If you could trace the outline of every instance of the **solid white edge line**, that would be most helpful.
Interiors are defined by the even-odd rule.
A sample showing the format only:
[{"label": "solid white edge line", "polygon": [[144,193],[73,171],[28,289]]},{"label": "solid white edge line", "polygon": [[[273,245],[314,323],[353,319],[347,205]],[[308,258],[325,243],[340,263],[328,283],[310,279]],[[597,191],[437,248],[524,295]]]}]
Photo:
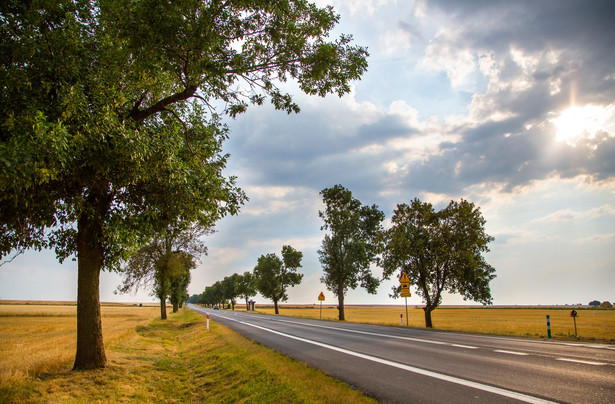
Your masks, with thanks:
[{"label": "solid white edge line", "polygon": [[404,370],[414,373],[468,387],[506,397],[529,403],[555,403],[551,401],[546,400],[520,393],[459,378],[438,373],[372,356],[319,342],[291,335],[228,317],[217,315],[229,320],[281,336],[328,349],[342,353],[378,363]]},{"label": "solid white edge line", "polygon": [[575,363],[591,365],[598,366],[603,366],[608,364],[606,363],[600,362],[596,362],[580,360],[565,358],[554,358],[559,361],[571,362]]}]

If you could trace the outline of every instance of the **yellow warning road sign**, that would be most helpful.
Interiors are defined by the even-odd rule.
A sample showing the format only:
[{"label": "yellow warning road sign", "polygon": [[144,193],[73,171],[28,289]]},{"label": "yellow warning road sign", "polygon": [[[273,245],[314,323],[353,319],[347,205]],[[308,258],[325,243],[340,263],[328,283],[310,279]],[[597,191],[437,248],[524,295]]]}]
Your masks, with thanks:
[{"label": "yellow warning road sign", "polygon": [[325,299],[324,293],[322,291],[318,297],[319,302],[320,301],[324,301]]},{"label": "yellow warning road sign", "polygon": [[410,289],[410,280],[406,273],[402,271],[402,274],[400,278],[401,290],[401,297],[411,297]]}]

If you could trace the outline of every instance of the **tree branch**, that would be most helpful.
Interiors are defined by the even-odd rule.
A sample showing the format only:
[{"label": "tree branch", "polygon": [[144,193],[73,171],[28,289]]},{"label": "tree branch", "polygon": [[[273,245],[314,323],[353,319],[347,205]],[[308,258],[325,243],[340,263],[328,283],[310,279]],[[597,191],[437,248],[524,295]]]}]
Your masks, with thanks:
[{"label": "tree branch", "polygon": [[194,95],[198,87],[194,85],[188,85],[182,92],[176,93],[161,100],[149,107],[143,110],[139,109],[138,106],[127,116],[135,122],[140,122],[152,115],[164,111],[166,107],[180,101],[186,100]]}]

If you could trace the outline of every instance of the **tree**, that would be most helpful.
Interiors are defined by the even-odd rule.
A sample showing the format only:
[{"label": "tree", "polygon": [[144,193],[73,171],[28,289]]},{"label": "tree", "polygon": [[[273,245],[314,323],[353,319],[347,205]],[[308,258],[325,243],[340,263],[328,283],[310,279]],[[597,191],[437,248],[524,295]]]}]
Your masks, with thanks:
[{"label": "tree", "polygon": [[173,313],[175,313],[181,308],[183,304],[189,297],[187,289],[191,279],[191,269],[196,268],[196,263],[194,257],[185,252],[179,251],[175,253],[179,265],[178,270],[172,272],[170,276],[170,284],[169,299],[173,307]]},{"label": "tree", "polygon": [[193,294],[188,298],[186,302],[191,304],[195,304],[200,303],[201,297],[201,295],[199,294]]},{"label": "tree", "polygon": [[[441,303],[442,292],[459,293],[466,299],[470,299],[490,305],[492,301],[489,283],[495,276],[495,270],[485,260],[482,254],[489,251],[487,245],[494,238],[485,233],[484,227],[486,222],[479,210],[474,204],[462,199],[460,202],[451,201],[447,207],[440,211],[435,211],[432,205],[416,199],[410,204],[398,204],[392,219],[392,226],[385,234],[385,245],[382,257],[383,277],[388,278],[397,271],[406,273],[412,284],[417,286],[416,293],[424,299],[425,326],[432,328],[431,312]],[[394,288],[393,296],[399,295],[399,288]]]},{"label": "tree", "polygon": [[224,300],[230,301],[233,311],[236,303],[236,297],[240,296],[239,287],[241,280],[241,276],[235,273],[233,275],[225,277],[221,283],[222,295]]},{"label": "tree", "polygon": [[380,281],[373,276],[369,266],[375,261],[377,253],[376,240],[383,229],[381,224],[384,219],[384,215],[376,205],[368,206],[362,206],[360,201],[354,198],[349,190],[340,185],[329,188],[325,188],[320,193],[326,206],[325,211],[319,211],[319,217],[323,219],[324,223],[320,230],[330,230],[330,234],[326,234],[322,243],[322,249],[318,251],[324,274],[320,279],[326,286],[338,299],[339,321],[345,321],[344,306],[344,298],[347,291],[360,285],[370,293],[375,294]]},{"label": "tree", "polygon": [[254,275],[250,272],[246,271],[240,277],[238,286],[238,290],[239,296],[245,300],[246,304],[246,310],[248,309],[250,297],[255,296],[257,292],[255,284],[255,279]]},{"label": "tree", "polygon": [[256,267],[254,269],[254,276],[256,280],[256,287],[260,294],[266,298],[273,300],[275,309],[275,314],[279,314],[278,301],[288,301],[287,288],[299,285],[304,275],[295,271],[301,266],[302,252],[296,250],[292,247],[288,245],[284,245],[282,249],[282,260],[275,254],[262,255],[258,260]]},{"label": "tree", "polygon": [[[234,179],[221,175],[227,158],[209,149],[227,136],[213,105],[225,104],[224,112],[233,117],[247,109],[249,103],[260,104],[269,98],[276,109],[299,112],[290,94],[282,93],[277,82],[295,79],[303,93],[324,96],[333,92],[341,96],[350,91],[350,81],[360,78],[367,68],[365,48],[351,45],[352,37],[343,35],[332,41],[325,40],[339,20],[331,7],[319,8],[303,0],[258,1],[204,1],[46,0],[27,2],[9,0],[0,4],[0,190],[0,259],[30,249],[54,248],[59,260],[78,257],[77,350],[73,369],[102,368],[106,363],[102,334],[99,297],[100,270],[121,270],[122,263],[142,244],[137,241],[142,233],[153,234],[148,225],[152,215],[163,213],[156,193],[158,181],[169,173],[180,196],[201,194],[198,210],[214,221],[227,214],[235,214],[246,196],[235,187]],[[169,150],[171,159],[158,159]],[[191,167],[183,164],[195,155]],[[197,171],[194,164],[201,159],[202,163]]]},{"label": "tree", "polygon": [[599,300],[595,300],[588,303],[590,304],[587,305],[596,307],[600,306],[601,302]]},{"label": "tree", "polygon": [[162,321],[167,319],[166,306],[166,300],[169,295],[173,296],[174,285],[180,289],[172,300],[176,312],[175,304],[179,305],[179,300],[185,291],[190,279],[190,270],[196,267],[195,257],[205,254],[207,249],[201,238],[206,234],[210,233],[210,230],[202,229],[198,225],[188,229],[176,228],[168,228],[165,232],[154,237],[129,258],[127,265],[123,267],[124,279],[123,284],[116,290],[121,293],[126,293],[132,290],[137,290],[141,287],[151,288],[153,294],[159,298]]}]

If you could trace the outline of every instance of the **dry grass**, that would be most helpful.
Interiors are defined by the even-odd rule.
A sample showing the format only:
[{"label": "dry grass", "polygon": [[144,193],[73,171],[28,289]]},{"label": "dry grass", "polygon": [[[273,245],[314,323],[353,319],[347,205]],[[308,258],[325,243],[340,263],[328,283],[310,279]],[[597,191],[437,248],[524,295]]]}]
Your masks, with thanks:
[{"label": "dry grass", "polygon": [[0,381],[0,403],[43,402],[63,403],[84,402],[114,403],[119,402],[169,402],[192,403],[208,402],[223,403],[250,402],[258,403],[347,402],[360,403],[373,401],[344,384],[249,340],[213,321],[210,332],[206,330],[205,317],[186,309],[170,315],[167,321],[157,320],[158,308],[118,307],[103,307],[103,328],[108,365],[106,369],[70,372],[74,351],[75,308],[30,306],[31,311],[0,304],[0,337],[3,342],[12,339],[2,347],[0,367],[3,371]]},{"label": "dry grass", "polygon": [[[76,306],[72,305],[30,304],[0,304],[0,380],[17,379],[63,368],[69,369],[75,354],[76,338]],[[107,346],[137,325],[151,321],[159,310],[153,307],[110,306],[101,305],[105,345]]]},{"label": "dry grass", "polygon": [[[553,339],[566,339],[615,343],[615,310],[595,309],[578,309],[577,326],[578,338],[574,337],[574,321],[569,315],[571,308],[455,308],[445,307],[436,309],[432,314],[432,319],[435,329],[477,333],[543,338],[547,338],[546,314],[550,316],[552,335]],[[403,313],[403,324],[406,325],[406,314],[404,306],[357,306],[351,305],[345,307],[346,321],[353,322],[400,326],[400,313]],[[282,306],[280,308],[280,315],[318,319],[320,315],[320,306]],[[408,307],[408,320],[410,327],[424,328],[424,311],[420,308]],[[322,319],[337,320],[338,312],[334,305],[323,305]],[[275,309],[266,306],[257,308],[257,312],[273,314]]]}]

